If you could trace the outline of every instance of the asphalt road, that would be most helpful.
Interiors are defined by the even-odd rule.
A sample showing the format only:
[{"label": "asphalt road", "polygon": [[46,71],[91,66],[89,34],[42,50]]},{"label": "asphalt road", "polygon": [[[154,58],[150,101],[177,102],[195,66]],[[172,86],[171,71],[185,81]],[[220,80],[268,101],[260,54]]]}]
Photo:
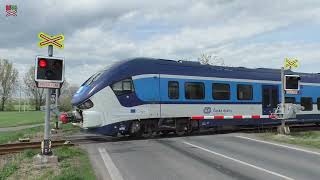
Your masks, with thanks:
[{"label": "asphalt road", "polygon": [[90,158],[99,179],[116,180],[174,180],[178,179],[187,180],[221,180],[236,179],[245,180],[264,179],[268,180],[279,179],[290,180],[294,179],[309,180],[320,180],[320,153],[313,150],[300,149],[295,146],[285,146],[259,141],[249,138],[244,134],[225,134],[223,135],[212,135],[171,138],[144,140],[137,140],[88,144],[84,145],[88,150]]}]

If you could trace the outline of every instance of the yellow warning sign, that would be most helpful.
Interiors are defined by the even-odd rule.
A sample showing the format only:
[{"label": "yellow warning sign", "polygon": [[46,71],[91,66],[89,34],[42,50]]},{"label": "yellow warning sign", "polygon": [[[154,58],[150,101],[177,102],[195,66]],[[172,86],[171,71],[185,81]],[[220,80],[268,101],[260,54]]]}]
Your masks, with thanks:
[{"label": "yellow warning sign", "polygon": [[287,69],[298,68],[299,67],[299,63],[298,59],[292,58],[285,58],[285,63],[284,68]]},{"label": "yellow warning sign", "polygon": [[45,46],[52,45],[58,48],[64,48],[64,44],[61,42],[64,40],[64,36],[61,34],[54,36],[50,36],[42,32],[41,31],[38,35],[38,36],[40,40],[40,42],[38,44],[39,48],[40,46],[41,48]]}]

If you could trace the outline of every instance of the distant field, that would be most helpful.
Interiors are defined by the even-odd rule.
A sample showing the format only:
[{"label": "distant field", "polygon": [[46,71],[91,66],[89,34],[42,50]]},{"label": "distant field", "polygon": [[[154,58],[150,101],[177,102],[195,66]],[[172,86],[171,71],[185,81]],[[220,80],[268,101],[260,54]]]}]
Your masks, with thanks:
[{"label": "distant field", "polygon": [[294,132],[289,135],[286,136],[282,135],[278,135],[273,133],[266,133],[260,136],[263,138],[267,140],[269,140],[281,142],[298,145],[315,148],[319,148],[320,150],[320,131],[308,131],[306,132]]},{"label": "distant field", "polygon": [[25,112],[0,112],[0,128],[7,127],[19,126],[24,125],[36,124],[44,122],[44,112],[38,111],[29,111]]}]

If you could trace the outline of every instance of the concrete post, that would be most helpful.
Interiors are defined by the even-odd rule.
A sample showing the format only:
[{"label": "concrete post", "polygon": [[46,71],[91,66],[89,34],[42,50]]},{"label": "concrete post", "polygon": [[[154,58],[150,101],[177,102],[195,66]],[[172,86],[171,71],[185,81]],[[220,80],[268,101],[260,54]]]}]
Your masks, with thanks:
[{"label": "concrete post", "polygon": [[[44,136],[44,140],[42,143],[42,154],[45,155],[50,155],[52,154],[51,147],[50,130],[50,102],[51,90],[48,88],[46,88],[46,100],[45,109],[46,107],[45,120]],[[50,45],[48,47],[48,56],[52,57],[53,55],[53,47],[54,46]]]}]

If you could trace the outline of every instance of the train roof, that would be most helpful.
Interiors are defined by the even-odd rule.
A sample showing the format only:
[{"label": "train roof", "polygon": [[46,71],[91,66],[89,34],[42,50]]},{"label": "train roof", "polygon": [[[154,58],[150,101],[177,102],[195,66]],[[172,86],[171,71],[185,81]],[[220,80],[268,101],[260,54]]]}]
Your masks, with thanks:
[{"label": "train roof", "polygon": [[[194,61],[171,60],[165,59],[143,58],[135,58],[131,59],[128,59],[124,61],[121,61],[110,67],[110,69],[118,68],[125,69],[125,71],[119,72],[119,76],[124,73],[128,76],[131,76],[143,74],[163,74],[178,75],[195,76],[212,77],[227,78],[242,79],[263,80],[280,81],[280,69],[258,68],[232,67],[221,66],[207,65],[203,65],[198,62]],[[320,74],[316,73],[300,73],[286,70],[286,74],[297,74],[301,76],[301,81],[309,83],[320,83]]]}]

